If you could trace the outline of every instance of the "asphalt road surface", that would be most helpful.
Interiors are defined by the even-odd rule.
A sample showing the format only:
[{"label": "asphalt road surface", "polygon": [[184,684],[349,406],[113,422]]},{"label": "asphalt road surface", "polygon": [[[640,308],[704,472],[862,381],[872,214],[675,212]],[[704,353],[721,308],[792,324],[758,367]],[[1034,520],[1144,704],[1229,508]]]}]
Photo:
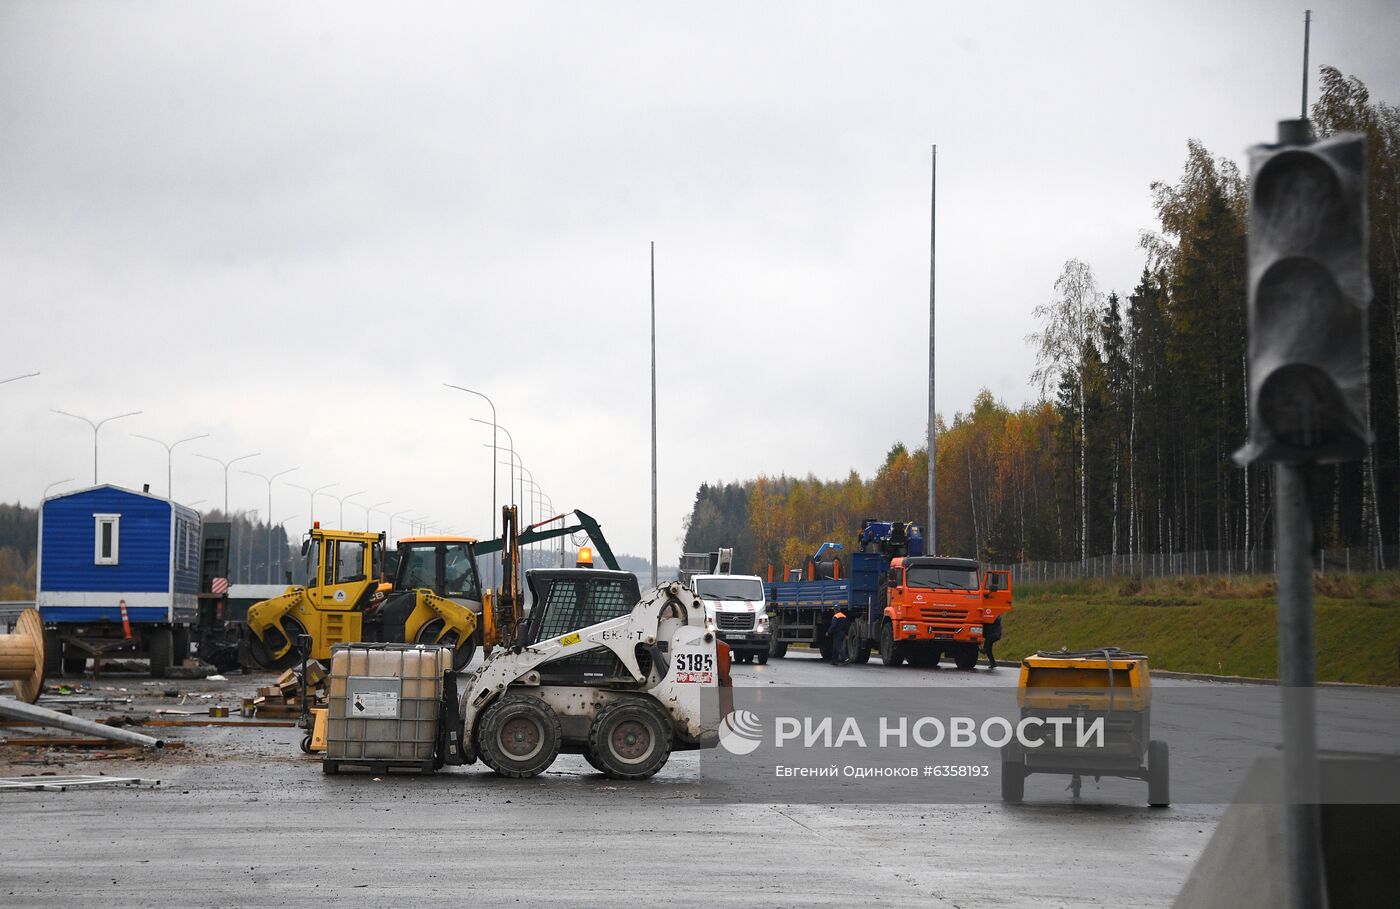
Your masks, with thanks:
[{"label": "asphalt road surface", "polygon": [[[989,907],[1169,906],[1225,809],[1217,804],[1148,809],[1140,796],[1087,786],[1077,804],[1052,780],[1028,787],[1025,805],[709,804],[697,793],[698,755],[678,754],[658,777],[641,783],[614,783],[596,774],[578,756],[561,756],[550,772],[532,781],[504,781],[476,764],[431,776],[323,775],[318,761],[298,751],[299,729],[163,729],[186,747],[138,760],[0,746],[0,774],[99,773],[161,779],[157,789],[0,793],[6,845],[0,865],[0,904],[17,907],[120,906],[391,906],[434,905],[611,906],[633,901],[674,906],[850,906]],[[796,649],[785,660],[733,668],[737,686],[881,686],[949,687],[1015,684],[1015,670],[891,669],[878,665],[833,668]],[[96,693],[135,694],[131,711],[149,713],[162,691],[178,684],[188,704],[235,703],[263,680],[261,676],[234,676],[227,682],[152,682],[132,674],[95,682]],[[78,716],[106,716],[118,710],[76,708]]]}]

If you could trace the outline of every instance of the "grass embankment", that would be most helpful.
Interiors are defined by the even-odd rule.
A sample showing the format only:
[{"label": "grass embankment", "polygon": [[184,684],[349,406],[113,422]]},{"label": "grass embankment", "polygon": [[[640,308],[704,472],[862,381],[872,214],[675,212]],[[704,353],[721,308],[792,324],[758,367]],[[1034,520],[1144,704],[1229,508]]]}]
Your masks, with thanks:
[{"label": "grass embankment", "polygon": [[[997,649],[1016,659],[1040,649],[1086,649],[1105,645],[1147,653],[1155,669],[1265,678],[1277,678],[1276,586],[1272,578],[1207,576],[1199,577],[1132,579],[1102,579],[1021,585],[1015,592],[1015,610],[1004,619],[1004,639]],[[1317,671],[1319,680],[1400,686],[1400,572],[1376,574],[1332,575],[1315,578],[1316,601]]]}]

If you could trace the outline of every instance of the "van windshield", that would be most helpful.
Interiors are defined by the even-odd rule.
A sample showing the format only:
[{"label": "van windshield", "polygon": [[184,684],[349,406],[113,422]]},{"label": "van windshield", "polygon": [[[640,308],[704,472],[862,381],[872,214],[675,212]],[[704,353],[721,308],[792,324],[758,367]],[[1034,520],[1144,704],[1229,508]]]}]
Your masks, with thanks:
[{"label": "van windshield", "polygon": [[764,597],[762,581],[752,578],[705,578],[694,581],[696,595],[704,599],[717,600],[762,601]]},{"label": "van windshield", "polygon": [[975,590],[979,587],[976,569],[968,569],[928,566],[910,566],[906,572],[906,584],[910,587],[933,589]]}]

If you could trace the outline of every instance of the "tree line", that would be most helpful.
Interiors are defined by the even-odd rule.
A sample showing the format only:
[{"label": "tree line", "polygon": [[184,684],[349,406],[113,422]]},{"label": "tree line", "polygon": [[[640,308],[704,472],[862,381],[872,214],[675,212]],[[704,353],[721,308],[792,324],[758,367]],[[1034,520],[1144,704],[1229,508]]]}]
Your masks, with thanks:
[{"label": "tree line", "polygon": [[[1040,398],[1013,410],[983,390],[968,411],[936,424],[938,551],[1001,563],[1216,550],[1252,553],[1272,547],[1272,474],[1265,466],[1237,467],[1230,457],[1244,442],[1247,426],[1246,296],[1247,179],[1234,164],[1191,139],[1180,180],[1150,185],[1158,224],[1137,239],[1145,260],[1136,285],[1125,293],[1101,288],[1088,262],[1067,261],[1048,302],[1034,309],[1037,328],[1027,338],[1038,358],[1031,381]],[[1316,467],[1308,478],[1321,547],[1366,547],[1377,567],[1386,567],[1382,553],[1400,537],[1400,107],[1372,100],[1363,82],[1324,65],[1311,118],[1320,137],[1347,130],[1367,136],[1370,251],[1370,422],[1375,441],[1365,462]],[[749,571],[800,564],[822,540],[851,544],[862,517],[925,522],[927,451],[895,445],[874,475],[830,481],[783,476],[701,486],[686,525],[685,552],[734,546],[739,564]]]}]

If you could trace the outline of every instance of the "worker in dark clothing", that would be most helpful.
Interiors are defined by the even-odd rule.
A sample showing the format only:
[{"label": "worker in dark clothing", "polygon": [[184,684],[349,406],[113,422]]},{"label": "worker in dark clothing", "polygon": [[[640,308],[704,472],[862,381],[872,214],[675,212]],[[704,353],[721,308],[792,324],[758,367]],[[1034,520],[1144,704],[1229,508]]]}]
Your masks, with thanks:
[{"label": "worker in dark clothing", "polygon": [[846,643],[847,633],[850,621],[843,609],[838,608],[832,618],[828,631],[828,635],[831,642],[832,665],[843,665],[849,662]]},{"label": "worker in dark clothing", "polygon": [[996,669],[998,665],[993,653],[994,644],[1000,640],[1002,632],[1001,620],[999,616],[996,621],[984,626],[984,649],[988,662],[988,669],[992,670]]}]

